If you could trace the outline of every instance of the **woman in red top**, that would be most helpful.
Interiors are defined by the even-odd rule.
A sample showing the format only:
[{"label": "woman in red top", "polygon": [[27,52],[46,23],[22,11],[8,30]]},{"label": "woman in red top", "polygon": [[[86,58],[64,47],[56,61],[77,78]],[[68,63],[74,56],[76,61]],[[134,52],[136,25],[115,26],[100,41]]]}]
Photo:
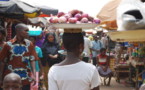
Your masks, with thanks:
[{"label": "woman in red top", "polygon": [[100,50],[100,54],[97,56],[98,68],[98,69],[100,76],[104,77],[108,77],[109,79],[108,84],[107,82],[108,87],[110,84],[111,78],[113,74],[112,73],[112,72],[109,67],[109,59],[107,55],[106,54],[106,50],[107,49],[103,48]]}]

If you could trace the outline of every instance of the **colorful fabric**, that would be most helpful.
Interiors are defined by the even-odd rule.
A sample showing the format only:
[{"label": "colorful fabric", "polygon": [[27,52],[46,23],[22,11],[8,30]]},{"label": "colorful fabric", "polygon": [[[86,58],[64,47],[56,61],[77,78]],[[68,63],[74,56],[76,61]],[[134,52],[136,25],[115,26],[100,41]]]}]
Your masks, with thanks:
[{"label": "colorful fabric", "polygon": [[100,53],[98,56],[99,60],[97,61],[99,61],[99,65],[106,65],[107,63],[107,55],[102,56]]},{"label": "colorful fabric", "polygon": [[[43,57],[41,48],[40,48],[37,46],[35,46],[35,50],[39,58],[42,58]],[[36,72],[39,72],[40,71],[39,62],[37,61],[35,61]]]},{"label": "colorful fabric", "polygon": [[107,68],[107,70],[105,72],[102,66],[101,68],[99,65],[98,70],[100,74],[101,75],[106,76],[110,74],[112,72],[110,68]]},{"label": "colorful fabric", "polygon": [[36,39],[36,46],[40,47],[41,48],[44,41],[44,37],[41,39]]},{"label": "colorful fabric", "polygon": [[[40,48],[37,46],[35,46],[35,50],[37,54],[38,57],[41,58],[43,57],[41,48]],[[37,59],[35,62],[35,66],[36,72],[39,72],[40,71],[39,62]],[[29,63],[28,63],[30,68],[31,68],[30,61]],[[33,69],[31,69],[31,70],[32,70]]]},{"label": "colorful fabric", "polygon": [[0,54],[0,60],[5,63],[6,63],[7,66],[5,70],[4,69],[4,73],[3,77],[9,73],[13,72],[19,74],[22,80],[22,85],[26,85],[30,84],[30,83],[32,79],[30,75],[30,68],[28,66],[28,62],[31,61],[38,60],[38,58],[33,45],[29,40],[25,39],[23,44],[17,44],[16,41],[17,41],[16,38],[6,43],[3,48]]}]

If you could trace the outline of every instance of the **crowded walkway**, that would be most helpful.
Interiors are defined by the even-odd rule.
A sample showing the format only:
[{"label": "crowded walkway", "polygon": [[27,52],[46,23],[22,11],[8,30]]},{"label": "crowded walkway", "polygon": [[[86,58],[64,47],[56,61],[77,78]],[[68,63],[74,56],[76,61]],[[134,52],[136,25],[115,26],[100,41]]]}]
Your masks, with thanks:
[{"label": "crowded walkway", "polygon": [[[103,12],[105,16],[113,18],[115,19],[105,19],[101,18],[100,14],[102,13],[103,7],[98,15],[91,15],[91,13],[85,11],[87,8],[93,10],[87,2],[87,5],[84,3],[89,0],[82,1],[80,4],[78,0],[78,2],[74,4],[70,1],[67,5],[72,4],[73,8],[66,12],[51,8],[43,6],[32,5],[24,0],[0,0],[0,90],[145,90],[145,29],[145,12],[143,12],[145,9],[144,4],[145,0],[112,0],[108,3],[109,7],[107,6]],[[77,3],[79,3],[81,7],[85,5],[84,10],[77,8]],[[115,10],[113,12],[109,11],[112,15],[105,13],[104,12],[105,11],[114,9],[115,6]],[[63,6],[67,2],[62,0],[63,4],[55,2]],[[127,9],[123,8],[128,6],[132,6]],[[37,0],[33,1],[40,4]],[[44,0],[47,2],[49,3],[49,0]],[[103,0],[99,1],[98,5]],[[42,0],[41,2],[46,3]],[[69,6],[64,7],[68,8]],[[96,4],[94,6],[98,6]],[[111,5],[111,9],[109,8]],[[117,32],[113,31],[116,30]]]}]

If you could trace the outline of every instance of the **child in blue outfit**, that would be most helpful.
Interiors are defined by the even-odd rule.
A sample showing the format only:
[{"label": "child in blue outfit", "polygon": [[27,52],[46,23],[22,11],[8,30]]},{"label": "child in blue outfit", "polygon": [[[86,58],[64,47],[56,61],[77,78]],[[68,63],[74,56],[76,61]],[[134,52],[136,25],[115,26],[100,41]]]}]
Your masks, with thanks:
[{"label": "child in blue outfit", "polygon": [[[31,88],[31,90],[39,90],[39,83],[40,79],[39,81],[40,75],[42,75],[42,66],[40,61],[41,60],[37,60],[36,62],[35,60],[36,74],[36,83],[34,86],[32,83]],[[40,59],[43,57],[41,48],[40,48],[37,46],[35,46],[35,50],[39,58]],[[32,36],[29,38],[31,42],[35,45],[36,39],[36,37],[32,37]],[[31,66],[30,65],[30,67],[31,67]]]}]

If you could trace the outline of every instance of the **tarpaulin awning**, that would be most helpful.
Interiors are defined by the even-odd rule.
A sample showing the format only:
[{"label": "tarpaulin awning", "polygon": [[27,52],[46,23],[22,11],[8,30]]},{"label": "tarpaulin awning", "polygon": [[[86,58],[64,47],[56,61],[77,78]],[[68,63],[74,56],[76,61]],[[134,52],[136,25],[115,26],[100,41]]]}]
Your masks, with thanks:
[{"label": "tarpaulin awning", "polygon": [[33,6],[21,1],[17,0],[11,0],[7,1],[0,1],[0,16],[2,16],[10,18],[20,19],[26,17],[30,17],[30,18],[38,16],[38,14],[40,10],[39,8]]},{"label": "tarpaulin awning", "polygon": [[46,19],[43,17],[37,17],[35,18],[28,18],[28,20],[29,20],[31,24],[35,24],[42,23],[44,25],[48,24],[47,23],[47,19]]},{"label": "tarpaulin awning", "polygon": [[118,42],[144,42],[145,40],[145,30],[131,30],[127,31],[122,31],[108,32],[107,33],[111,39],[112,40]]},{"label": "tarpaulin awning", "polygon": [[116,10],[121,1],[122,0],[113,0],[111,1],[105,5],[104,6],[101,10],[97,16],[97,18],[99,18],[102,22],[105,21],[109,21],[116,20]]},{"label": "tarpaulin awning", "polygon": [[56,9],[46,6],[35,6],[41,9],[39,10],[43,13],[41,14],[47,15],[51,15],[52,14],[53,15],[57,15],[58,11],[58,9]]},{"label": "tarpaulin awning", "polygon": [[[116,18],[116,14],[117,8],[120,3],[122,0],[112,0],[105,5],[104,6],[101,10],[97,15],[96,17],[100,19],[102,23],[100,24],[104,26],[106,27],[102,27],[108,30],[116,30],[117,28]],[[106,25],[103,25],[104,24]]]},{"label": "tarpaulin awning", "polygon": [[116,20],[112,20],[114,21],[105,21],[99,24],[98,26],[100,26],[105,29],[110,30],[117,30],[117,25]]}]

